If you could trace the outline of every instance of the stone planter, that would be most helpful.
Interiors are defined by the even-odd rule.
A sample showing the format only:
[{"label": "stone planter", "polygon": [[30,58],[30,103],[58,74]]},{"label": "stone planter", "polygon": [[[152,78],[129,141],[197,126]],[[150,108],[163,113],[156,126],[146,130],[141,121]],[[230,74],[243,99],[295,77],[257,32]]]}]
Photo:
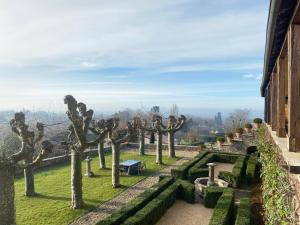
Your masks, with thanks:
[{"label": "stone planter", "polygon": [[217,141],[217,144],[220,149],[224,144],[226,142],[222,141]]},{"label": "stone planter", "polygon": [[232,144],[232,142],[233,138],[231,137],[226,137],[227,141],[228,144]]},{"label": "stone planter", "polygon": [[254,123],[255,128],[258,129],[261,127],[261,123]]},{"label": "stone planter", "polygon": [[236,133],[236,137],[237,139],[241,139],[242,135],[242,133]]},{"label": "stone planter", "polygon": [[247,133],[251,133],[252,132],[252,128],[245,128],[245,132]]}]

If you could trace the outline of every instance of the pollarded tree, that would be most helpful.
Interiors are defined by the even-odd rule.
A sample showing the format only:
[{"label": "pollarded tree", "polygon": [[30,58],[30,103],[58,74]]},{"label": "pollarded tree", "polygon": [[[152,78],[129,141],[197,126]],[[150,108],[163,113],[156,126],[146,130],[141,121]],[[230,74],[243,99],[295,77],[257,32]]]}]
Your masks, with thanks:
[{"label": "pollarded tree", "polygon": [[175,152],[174,139],[175,133],[181,129],[185,123],[186,119],[187,118],[183,115],[176,119],[173,115],[169,116],[168,121],[167,129],[166,129],[168,133],[168,142],[169,156],[170,158],[174,158],[175,156]]},{"label": "pollarded tree", "polygon": [[159,164],[163,164],[162,159],[162,137],[165,132],[166,132],[166,128],[163,124],[162,121],[162,117],[158,115],[154,115],[152,118],[152,128],[147,128],[147,131],[151,132],[155,132],[156,134],[156,163]]},{"label": "pollarded tree", "polygon": [[[53,145],[49,141],[45,140],[39,146],[41,150],[39,154],[28,164],[27,157],[31,154],[26,148],[26,143],[22,142],[21,150],[17,153],[13,155],[8,158],[0,158],[0,225],[15,225],[16,223],[15,209],[14,198],[15,194],[14,185],[14,176],[16,170],[32,168],[39,164],[42,160],[47,154],[51,153],[53,149]],[[24,160],[24,164],[17,163]]]},{"label": "pollarded tree", "polygon": [[[23,158],[26,164],[30,164],[33,162],[35,150],[37,146],[40,142],[44,136],[44,124],[40,123],[36,124],[37,131],[37,135],[32,131],[28,130],[29,126],[25,122],[25,116],[23,112],[15,113],[15,118],[10,121],[10,125],[12,130],[19,138],[22,144],[22,150],[14,155],[15,158]],[[27,167],[24,169],[25,187],[25,196],[34,196],[35,194],[33,167]]]},{"label": "pollarded tree", "polygon": [[98,149],[99,165],[100,169],[104,169],[106,168],[105,159],[104,145],[105,139],[107,135],[108,131],[108,125],[109,123],[103,119],[102,119],[98,121],[93,121],[92,125],[93,126],[89,128],[94,134],[98,136]]},{"label": "pollarded tree", "polygon": [[66,95],[63,103],[67,104],[68,110],[66,113],[71,123],[69,127],[68,146],[71,152],[71,200],[71,208],[76,209],[82,208],[84,204],[82,194],[82,168],[81,164],[83,151],[90,147],[95,145],[98,143],[98,139],[94,141],[90,142],[87,141],[87,135],[89,128],[93,115],[93,110],[87,110],[85,103],[77,103],[76,99],[70,95]]},{"label": "pollarded tree", "polygon": [[134,121],[134,127],[138,130],[139,146],[139,155],[145,155],[145,133],[147,130],[147,120],[140,117],[135,117],[133,123]]},{"label": "pollarded tree", "polygon": [[115,118],[114,119],[110,119],[108,122],[108,139],[111,144],[112,150],[112,184],[113,188],[121,187],[120,186],[120,172],[119,168],[120,162],[120,145],[128,140],[131,136],[133,132],[133,126],[132,124],[128,122],[127,125],[126,133],[122,132],[121,131],[116,129],[119,125],[119,119]]}]

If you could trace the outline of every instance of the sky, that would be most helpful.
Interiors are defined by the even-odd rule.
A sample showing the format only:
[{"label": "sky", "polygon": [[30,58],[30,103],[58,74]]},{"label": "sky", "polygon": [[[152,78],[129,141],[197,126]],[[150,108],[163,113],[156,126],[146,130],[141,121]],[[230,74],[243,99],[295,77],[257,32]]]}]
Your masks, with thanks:
[{"label": "sky", "polygon": [[18,1],[0,0],[0,110],[19,110],[24,108],[32,110],[65,111],[66,107],[63,103],[63,97],[71,93],[77,100],[84,102],[98,113],[110,113],[127,108],[148,110],[152,105],[158,105],[166,111],[174,104],[178,105],[180,112],[198,115],[212,115],[219,111],[226,113],[238,108],[250,108],[253,114],[263,114],[263,102],[259,90],[262,76],[265,38],[269,1],[265,0],[148,0],[113,0],[109,1],[99,0],[74,0],[70,1],[56,0],[36,0]]}]

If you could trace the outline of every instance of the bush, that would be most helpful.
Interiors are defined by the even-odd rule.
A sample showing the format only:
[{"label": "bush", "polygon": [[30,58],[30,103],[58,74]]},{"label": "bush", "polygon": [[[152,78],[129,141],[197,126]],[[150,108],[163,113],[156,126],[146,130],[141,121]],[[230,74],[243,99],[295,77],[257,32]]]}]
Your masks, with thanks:
[{"label": "bush", "polygon": [[256,182],[257,178],[257,163],[256,161],[257,157],[255,155],[251,155],[247,163],[246,174],[247,182],[248,184],[252,184]]},{"label": "bush", "polygon": [[243,129],[241,128],[236,128],[236,133],[238,133],[242,134],[243,133]]},{"label": "bush", "polygon": [[233,220],[234,200],[234,192],[232,189],[228,188],[226,188],[221,196],[218,201],[214,209],[212,217],[210,221],[209,225],[227,225],[232,224]]},{"label": "bush", "polygon": [[235,163],[240,155],[236,154],[232,154],[220,153],[216,153],[214,156],[214,160],[217,162],[227,163],[231,163],[231,164]]},{"label": "bush", "polygon": [[236,218],[235,225],[250,225],[251,221],[251,207],[250,198],[241,198],[240,201],[240,203],[238,207],[237,212]]},{"label": "bush", "polygon": [[206,155],[209,153],[206,151],[202,151],[204,152],[200,152],[194,159],[187,162],[177,168],[171,169],[171,173],[172,177],[181,179],[186,180],[188,175],[188,170],[192,167],[201,159]]},{"label": "bush", "polygon": [[221,142],[225,142],[225,138],[223,137],[219,137],[218,136],[217,141]]},{"label": "bush", "polygon": [[214,161],[214,154],[211,153],[206,155],[196,163],[193,167],[188,170],[188,179],[193,183],[195,180],[196,179],[200,177],[207,177],[208,175],[208,169],[206,164]]},{"label": "bush", "polygon": [[179,185],[177,182],[173,184],[168,188],[161,193],[133,216],[129,218],[124,222],[121,224],[126,225],[151,225],[156,223],[165,212],[176,200],[178,190],[180,183]]},{"label": "bush", "polygon": [[252,129],[252,124],[248,123],[246,123],[245,126],[245,128]]},{"label": "bush", "polygon": [[229,132],[231,133],[227,133],[226,136],[230,138],[233,138],[234,137],[233,133]]},{"label": "bush", "polygon": [[220,171],[218,178],[219,176],[219,178],[224,180],[229,183],[229,185],[236,188],[237,187],[239,187],[243,180],[243,176],[245,173],[245,166],[246,156],[237,156],[237,159],[234,165],[232,172],[224,171]]},{"label": "bush", "polygon": [[260,118],[256,118],[252,121],[255,123],[262,124],[263,120]]},{"label": "bush", "polygon": [[179,182],[180,186],[179,187],[178,197],[183,200],[189,203],[194,203],[195,201],[195,185],[190,183],[190,182],[182,180],[179,180],[175,182]]},{"label": "bush", "polygon": [[153,199],[158,195],[165,189],[174,182],[173,178],[168,177],[164,177],[162,181],[157,184],[154,185],[149,189],[142,193],[138,196],[129,202],[124,206],[117,212],[113,214],[104,220],[96,224],[99,225],[118,225],[129,217],[135,214],[137,211],[141,209],[146,205]]},{"label": "bush", "polygon": [[229,186],[232,187],[235,182],[235,179],[232,173],[233,172],[224,171],[220,171],[218,177],[218,178],[223,180],[229,183]]},{"label": "bush", "polygon": [[223,193],[225,188],[224,188],[217,186],[209,186],[211,187],[206,187],[204,191],[204,203],[205,207],[210,208],[214,208],[218,201],[220,197]]}]

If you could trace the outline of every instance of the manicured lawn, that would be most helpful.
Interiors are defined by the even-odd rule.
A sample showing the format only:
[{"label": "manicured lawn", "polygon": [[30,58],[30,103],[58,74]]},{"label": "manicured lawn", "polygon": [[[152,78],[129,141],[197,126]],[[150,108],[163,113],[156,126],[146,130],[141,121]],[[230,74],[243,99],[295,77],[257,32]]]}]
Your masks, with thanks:
[{"label": "manicured lawn", "polygon": [[[85,208],[80,210],[72,210],[69,208],[71,191],[70,186],[70,166],[66,165],[52,168],[35,173],[35,180],[36,192],[40,195],[30,198],[24,197],[24,179],[19,179],[15,181],[16,199],[17,223],[19,225],[59,225],[68,224],[75,219],[93,209],[99,204],[112,198],[117,195],[129,186],[130,186],[149,175],[163,168],[163,166],[159,166],[155,164],[155,156],[151,155],[139,156],[135,153],[121,153],[121,160],[132,159],[136,159],[142,161],[146,161],[147,169],[143,171],[140,175],[129,176],[125,175],[121,175],[121,183],[124,187],[116,189],[111,188],[111,155],[106,156],[107,170],[102,170],[98,169],[98,160],[96,156],[92,162],[92,170],[95,174],[95,177],[91,178],[83,177],[83,189],[85,205]],[[177,159],[170,159],[165,156],[163,160],[166,166],[171,164]],[[83,175],[85,172],[85,162],[82,163]]]}]

